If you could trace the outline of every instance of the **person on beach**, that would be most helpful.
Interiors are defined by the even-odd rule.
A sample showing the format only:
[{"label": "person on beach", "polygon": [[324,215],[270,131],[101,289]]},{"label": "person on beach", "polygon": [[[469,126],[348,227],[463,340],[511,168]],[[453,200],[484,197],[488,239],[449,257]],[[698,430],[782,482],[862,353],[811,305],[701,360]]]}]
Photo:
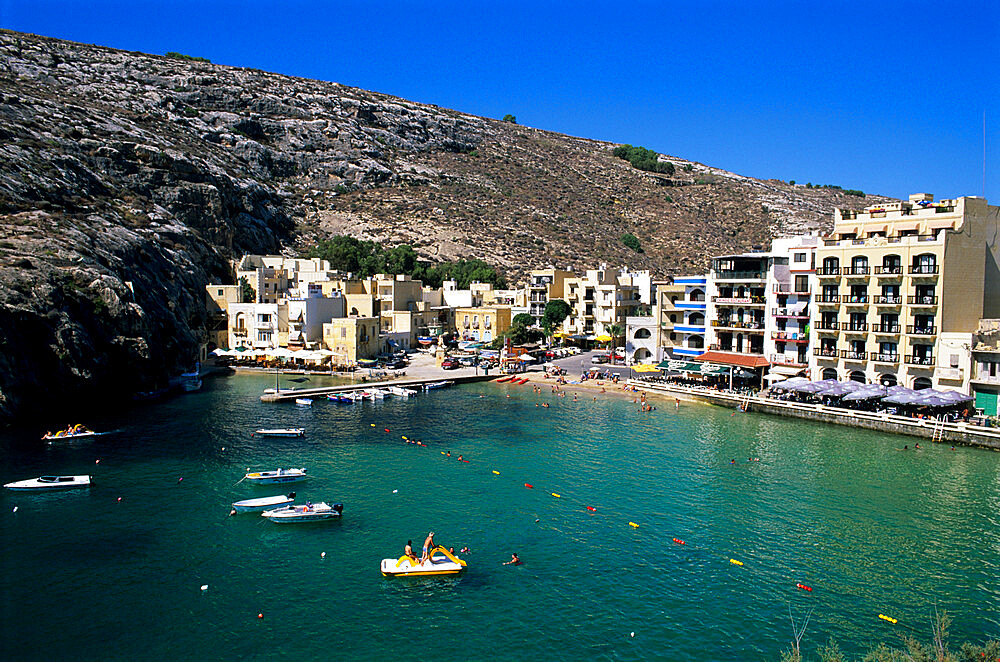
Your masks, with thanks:
[{"label": "person on beach", "polygon": [[428,535],[423,544],[422,555],[420,561],[421,564],[430,559],[429,550],[433,549],[434,545],[434,533],[432,530]]},{"label": "person on beach", "polygon": [[512,556],[510,561],[503,563],[503,565],[519,565],[522,563],[515,551]]}]

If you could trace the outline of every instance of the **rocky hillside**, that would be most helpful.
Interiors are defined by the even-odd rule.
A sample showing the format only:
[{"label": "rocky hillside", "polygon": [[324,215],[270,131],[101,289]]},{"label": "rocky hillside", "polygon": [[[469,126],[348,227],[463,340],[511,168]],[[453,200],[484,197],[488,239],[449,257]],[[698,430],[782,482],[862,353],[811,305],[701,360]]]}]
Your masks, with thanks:
[{"label": "rocky hillside", "polygon": [[[205,322],[202,290],[207,282],[230,282],[229,260],[244,252],[295,252],[330,232],[412,244],[431,260],[473,255],[501,266],[513,280],[527,268],[549,264],[583,269],[601,262],[647,267],[661,274],[703,269],[709,254],[764,244],[772,234],[823,227],[835,206],[859,207],[874,199],[751,179],[670,156],[677,169],[672,178],[638,171],[610,154],[610,144],[541,131],[325,82],[181,59],[127,52],[0,30],[0,329],[0,417],[46,413],[47,418],[96,392],[111,397],[154,386],[191,365]],[[636,254],[618,240],[625,231],[639,238],[645,251]]]}]

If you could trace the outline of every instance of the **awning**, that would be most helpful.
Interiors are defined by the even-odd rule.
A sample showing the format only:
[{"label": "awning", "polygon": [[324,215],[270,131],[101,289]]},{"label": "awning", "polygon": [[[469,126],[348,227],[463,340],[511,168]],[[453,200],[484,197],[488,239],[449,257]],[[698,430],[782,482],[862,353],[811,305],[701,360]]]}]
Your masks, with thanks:
[{"label": "awning", "polygon": [[927,221],[926,226],[929,229],[939,229],[946,228],[953,229],[955,224],[955,219],[939,219],[935,220],[931,220]]},{"label": "awning", "polygon": [[919,221],[906,221],[904,222],[898,222],[893,224],[893,229],[896,231],[909,231],[916,230],[919,226]]},{"label": "awning", "polygon": [[768,374],[776,374],[786,376],[786,377],[799,375],[806,369],[797,367],[780,365],[772,365]]},{"label": "awning", "polygon": [[656,365],[644,364],[633,366],[632,369],[636,372],[644,373],[651,372],[659,372],[660,368]]},{"label": "awning", "polygon": [[770,382],[783,381],[787,379],[787,377],[783,375],[773,373],[769,373],[763,377]]},{"label": "awning", "polygon": [[686,373],[706,375],[711,375],[728,374],[730,368],[709,363],[697,363],[679,360],[667,360],[656,365],[656,369],[667,370],[680,373]]},{"label": "awning", "polygon": [[873,233],[882,232],[887,232],[888,224],[867,225],[864,226],[864,231],[869,234]]},{"label": "awning", "polygon": [[772,364],[765,357],[738,353],[710,350],[694,358],[698,361],[708,361],[728,365],[750,368],[755,368],[766,367]]}]

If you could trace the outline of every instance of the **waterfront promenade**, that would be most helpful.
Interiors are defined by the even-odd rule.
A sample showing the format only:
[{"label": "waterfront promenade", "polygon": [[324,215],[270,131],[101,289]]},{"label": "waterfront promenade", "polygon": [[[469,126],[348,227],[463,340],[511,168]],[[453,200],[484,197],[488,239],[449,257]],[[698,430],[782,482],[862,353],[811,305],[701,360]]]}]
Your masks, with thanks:
[{"label": "waterfront promenade", "polygon": [[750,396],[724,392],[701,387],[693,387],[664,383],[654,383],[641,380],[630,380],[628,384],[644,391],[731,408],[810,420],[818,422],[862,428],[878,431],[922,437],[945,443],[969,445],[1000,451],[1000,430],[962,422],[945,422],[927,418],[919,419],[883,413],[869,412],[817,404],[787,401],[758,395]]}]

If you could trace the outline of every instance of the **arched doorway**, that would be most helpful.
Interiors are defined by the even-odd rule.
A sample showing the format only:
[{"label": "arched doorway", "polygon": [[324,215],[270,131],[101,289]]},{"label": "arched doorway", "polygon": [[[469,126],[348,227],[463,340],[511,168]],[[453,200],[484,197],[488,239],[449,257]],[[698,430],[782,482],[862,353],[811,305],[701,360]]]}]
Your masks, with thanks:
[{"label": "arched doorway", "polygon": [[633,358],[634,362],[636,362],[647,359],[651,356],[651,352],[645,348],[639,348],[633,353]]},{"label": "arched doorway", "polygon": [[912,389],[916,390],[920,390],[927,389],[932,387],[932,382],[930,378],[924,377],[919,377],[914,380]]},{"label": "arched doorway", "polygon": [[882,374],[879,378],[879,383],[883,386],[889,387],[897,385],[897,377],[893,374]]},{"label": "arched doorway", "polygon": [[852,371],[849,377],[851,381],[862,383],[866,383],[866,377],[864,372],[860,371]]},{"label": "arched doorway", "polygon": [[836,369],[832,368],[825,368],[822,372],[821,376],[823,380],[831,379],[835,380],[838,378]]}]

